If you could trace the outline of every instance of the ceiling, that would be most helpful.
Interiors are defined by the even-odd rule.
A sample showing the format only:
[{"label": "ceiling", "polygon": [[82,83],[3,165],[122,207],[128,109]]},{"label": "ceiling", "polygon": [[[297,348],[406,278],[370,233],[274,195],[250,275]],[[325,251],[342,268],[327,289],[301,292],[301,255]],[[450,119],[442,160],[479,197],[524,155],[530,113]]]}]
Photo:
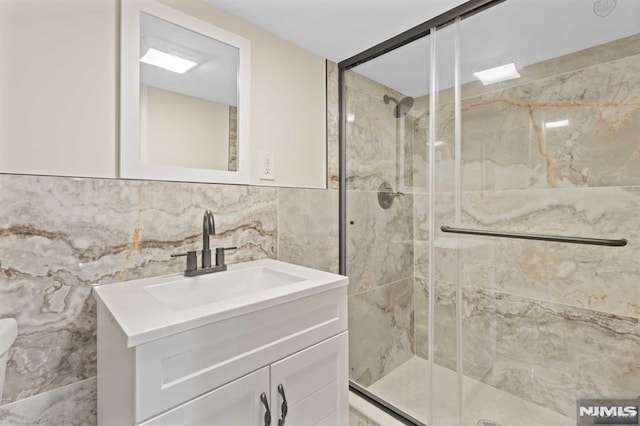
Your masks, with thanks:
[{"label": "ceiling", "polygon": [[[503,3],[463,21],[460,26],[461,78],[463,82],[472,81],[474,72],[512,62],[521,67],[639,33],[640,27],[640,0],[508,0]],[[465,2],[458,0],[204,0],[209,4],[321,56],[339,62]],[[428,93],[430,47],[428,39],[423,39],[357,67],[357,71],[404,94],[416,97]],[[454,26],[449,26],[437,35],[438,89],[444,89],[453,85],[454,41]],[[596,15],[595,9],[601,12],[612,4],[615,6],[606,17]]]},{"label": "ceiling", "polygon": [[336,62],[346,59],[372,46],[434,17],[464,2],[464,0],[203,0],[217,8],[242,19],[264,30],[316,54]]},{"label": "ceiling", "polygon": [[[594,0],[509,0],[460,22],[459,27],[449,26],[436,33],[436,50],[438,90],[449,88],[454,85],[455,31],[459,31],[460,77],[462,84],[476,79],[473,73],[513,62],[520,69],[528,65],[537,63],[640,33],[640,0],[618,0],[607,16],[600,16],[594,13]],[[395,50],[355,68],[357,72],[409,96],[417,97],[429,93],[430,38],[424,38],[411,44]],[[596,0],[596,5],[602,2],[611,4],[610,0]]]}]

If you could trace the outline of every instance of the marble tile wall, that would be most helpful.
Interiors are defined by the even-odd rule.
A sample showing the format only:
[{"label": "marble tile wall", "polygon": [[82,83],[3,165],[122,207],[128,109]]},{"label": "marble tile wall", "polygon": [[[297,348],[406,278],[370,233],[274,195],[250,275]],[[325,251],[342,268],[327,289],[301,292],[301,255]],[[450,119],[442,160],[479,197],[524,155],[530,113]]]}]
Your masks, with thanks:
[{"label": "marble tile wall", "polygon": [[214,212],[217,234],[211,238],[214,246],[238,246],[238,250],[229,253],[228,263],[277,256],[277,188],[262,187],[30,176],[0,175],[0,317],[15,317],[18,322],[18,337],[9,354],[2,404],[12,404],[1,414],[17,419],[33,404],[49,403],[68,408],[54,393],[79,383],[89,384],[96,373],[96,311],[91,292],[92,286],[181,271],[184,259],[170,259],[169,254],[197,248],[201,245],[201,226],[203,210],[210,209]]},{"label": "marble tile wall", "polygon": [[347,189],[361,191],[376,191],[381,183],[387,182],[397,189],[401,181],[400,168],[402,164],[401,148],[397,138],[404,120],[395,118],[393,111],[396,105],[391,101],[388,105],[383,102],[384,94],[399,99],[404,98],[403,94],[370,79],[350,69],[345,73],[347,122],[346,133]]},{"label": "marble tile wall", "polygon": [[38,425],[47,426],[54,425],[87,426],[95,425],[97,419],[96,392],[97,388],[96,377],[79,381],[53,390],[44,392],[29,398],[0,406],[0,425]]},{"label": "marble tile wall", "polygon": [[[462,106],[463,188],[470,190],[620,186],[637,185],[640,181],[640,148],[636,136],[640,128],[640,59],[639,36],[635,36],[528,67],[523,72],[529,78],[489,92],[467,88]],[[544,123],[569,119],[568,127],[546,128]],[[563,62],[571,64],[580,60],[579,65],[568,68]],[[453,126],[453,118],[445,126]],[[613,59],[601,61],[603,56]]]},{"label": "marble tile wall", "polygon": [[327,101],[327,110],[326,114],[327,124],[327,157],[328,161],[327,165],[328,189],[339,190],[339,93],[339,77],[338,64],[329,60],[326,61],[327,89],[326,97]]},{"label": "marble tile wall", "polygon": [[278,256],[280,260],[330,272],[337,273],[339,264],[338,257],[339,250],[338,241],[338,190],[326,190],[291,188],[279,188],[278,193]]},{"label": "marble tile wall", "polygon": [[349,426],[380,426],[380,425],[367,417],[363,414],[356,410],[350,407],[349,416]]},{"label": "marble tile wall", "polygon": [[[569,417],[575,417],[576,399],[598,397],[624,397],[635,398],[640,387],[640,366],[638,358],[640,351],[640,321],[638,317],[622,316],[498,292],[471,287],[464,287],[464,352],[465,374],[531,402],[538,404]],[[474,370],[478,364],[491,366],[490,370]]]},{"label": "marble tile wall", "polygon": [[349,296],[349,329],[350,339],[349,357],[350,377],[362,386],[368,386],[388,373],[409,359],[415,353],[414,344],[413,315],[413,281],[411,277],[394,283],[383,285],[372,290]]},{"label": "marble tile wall", "polygon": [[[347,107],[347,190],[347,272],[349,279],[350,376],[361,385],[368,386],[410,358],[415,352],[415,338],[413,314],[413,196],[411,189],[414,174],[412,164],[415,119],[410,115],[399,119],[394,116],[394,103],[385,104],[383,98],[385,94],[400,100],[404,95],[352,71],[345,74]],[[378,202],[378,187],[384,182],[391,184],[395,191],[402,191],[388,209],[381,208]]]},{"label": "marble tile wall", "polygon": [[600,238],[625,238],[629,241],[627,247],[609,247],[559,244],[505,239],[490,239],[495,255],[495,268],[493,280],[476,279],[471,285],[544,301],[569,305],[625,316],[640,317],[640,265],[638,261],[640,250],[640,186],[628,187],[573,188],[506,191],[468,192],[463,198],[463,226],[468,227],[523,232],[535,231],[542,234],[585,236]]}]

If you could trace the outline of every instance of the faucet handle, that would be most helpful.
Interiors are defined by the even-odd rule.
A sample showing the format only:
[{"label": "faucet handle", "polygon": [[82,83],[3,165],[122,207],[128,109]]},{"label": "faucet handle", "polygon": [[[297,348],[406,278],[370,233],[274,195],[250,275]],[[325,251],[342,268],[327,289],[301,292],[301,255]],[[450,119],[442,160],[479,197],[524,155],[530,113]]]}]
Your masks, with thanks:
[{"label": "faucet handle", "polygon": [[171,253],[171,257],[177,257],[186,256],[187,258],[187,263],[185,272],[188,272],[197,270],[197,256],[196,251],[188,251],[184,253],[172,254]]},{"label": "faucet handle", "polygon": [[215,252],[216,260],[216,266],[221,266],[225,265],[225,251],[228,250],[234,250],[238,248],[235,246],[233,247],[222,247],[216,248],[216,254]]}]

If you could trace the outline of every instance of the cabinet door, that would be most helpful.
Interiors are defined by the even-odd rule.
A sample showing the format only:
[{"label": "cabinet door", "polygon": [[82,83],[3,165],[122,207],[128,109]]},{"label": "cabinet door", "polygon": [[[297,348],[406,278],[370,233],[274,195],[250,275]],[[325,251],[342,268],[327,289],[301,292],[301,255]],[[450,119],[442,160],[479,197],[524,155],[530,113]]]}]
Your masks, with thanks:
[{"label": "cabinet door", "polygon": [[[271,365],[271,390],[272,410],[274,417],[274,426],[280,426],[287,425],[291,426],[324,425],[328,424],[348,426],[348,333],[344,332]],[[287,412],[282,423],[277,422],[283,418],[283,404],[286,397]]]},{"label": "cabinet door", "polygon": [[269,368],[265,367],[199,397],[141,424],[141,426],[159,426],[192,425],[211,426],[215,425],[224,426],[265,426],[265,407],[260,398],[262,392],[266,393],[266,401],[269,401]]}]

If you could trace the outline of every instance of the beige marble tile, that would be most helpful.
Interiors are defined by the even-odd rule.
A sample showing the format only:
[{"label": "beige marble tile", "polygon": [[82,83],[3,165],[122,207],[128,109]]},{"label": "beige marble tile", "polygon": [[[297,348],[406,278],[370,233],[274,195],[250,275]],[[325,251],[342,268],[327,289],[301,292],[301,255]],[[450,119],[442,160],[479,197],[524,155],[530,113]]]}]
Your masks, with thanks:
[{"label": "beige marble tile", "polygon": [[389,182],[396,190],[405,186],[403,182],[411,168],[411,164],[405,164],[411,157],[413,138],[413,132],[405,132],[405,123],[413,121],[410,115],[408,119],[394,117],[395,102],[385,104],[383,100],[384,94],[401,100],[405,95],[365,77],[352,70],[345,72],[346,93],[345,97],[347,117],[345,133],[346,137],[347,188],[353,190],[376,190],[382,182]]},{"label": "beige marble tile", "polygon": [[414,354],[413,305],[413,280],[409,278],[349,297],[349,327],[350,347],[349,352],[350,378],[363,386],[369,385],[401,364]]},{"label": "beige marble tile", "polygon": [[276,189],[241,186],[27,176],[0,175],[0,317],[15,317],[18,322],[18,337],[10,352],[3,396],[3,403],[15,401],[91,377],[96,375],[96,349],[95,304],[90,294],[93,285],[179,272],[184,268],[183,259],[170,259],[170,254],[200,248],[202,215],[206,208],[213,210],[218,234],[210,239],[212,246],[238,246],[238,250],[229,253],[228,263],[276,256]]},{"label": "beige marble tile", "polygon": [[338,269],[338,190],[324,190],[289,188],[278,188],[278,256],[279,260],[336,273]]},{"label": "beige marble tile", "polygon": [[328,180],[328,189],[339,189],[339,92],[338,69],[338,64],[329,60],[326,61],[327,83],[327,111],[326,115],[327,119],[327,146],[328,170],[327,174]]},{"label": "beige marble tile", "polygon": [[386,210],[379,206],[376,192],[349,191],[347,195],[347,240],[346,244],[347,272],[350,279],[349,290],[351,295],[406,278],[413,276],[413,234],[412,219],[413,205],[412,196],[408,194],[397,197],[391,207]]},{"label": "beige marble tile", "polygon": [[477,238],[476,241],[490,241],[495,252],[495,279],[487,279],[479,268],[465,283],[533,298],[628,316],[640,317],[640,265],[638,261],[640,250],[640,187],[606,187],[602,188],[574,188],[547,190],[474,192],[463,194],[464,227],[518,232],[603,238],[626,238],[629,242],[626,247],[605,247],[505,239]]},{"label": "beige marble tile", "polygon": [[428,359],[429,337],[430,324],[429,321],[429,296],[428,279],[416,276],[414,279],[413,296],[414,300],[414,308],[415,354],[420,357]]},{"label": "beige marble tile", "polygon": [[[518,397],[569,417],[575,417],[576,399],[594,397],[624,397],[635,398],[640,385],[640,324],[639,319],[529,299],[465,286],[464,325],[464,356],[465,374]],[[483,374],[474,368],[478,365],[491,365],[490,369]]]},{"label": "beige marble tile", "polygon": [[429,193],[419,193],[414,195],[413,206],[413,217],[414,241],[422,243],[423,242],[428,242],[429,238],[429,223],[430,201]]},{"label": "beige marble tile", "polygon": [[349,409],[349,426],[380,426],[380,425],[367,417],[365,415],[354,409]]},{"label": "beige marble tile", "polygon": [[[511,189],[551,187],[614,186],[634,185],[640,183],[640,147],[637,140],[640,118],[640,93],[636,88],[640,82],[640,54],[593,65],[556,76],[532,81],[497,92],[463,100],[462,112],[463,187],[469,190],[492,189]],[[546,128],[544,123],[568,119],[570,126],[558,128]],[[445,127],[453,126],[453,116]]]},{"label": "beige marble tile", "polygon": [[[573,72],[599,64],[615,61],[640,54],[640,35],[635,35],[603,44],[538,63],[529,65],[519,70],[520,78],[486,86],[477,81],[462,85],[461,98],[465,99],[485,95],[528,83]],[[442,101],[449,101],[452,96],[448,94],[443,97]]]},{"label": "beige marble tile", "polygon": [[8,404],[0,406],[0,424],[7,426],[30,425],[58,425],[81,426],[97,425],[96,378],[92,377],[63,387],[54,389],[43,393]]}]

